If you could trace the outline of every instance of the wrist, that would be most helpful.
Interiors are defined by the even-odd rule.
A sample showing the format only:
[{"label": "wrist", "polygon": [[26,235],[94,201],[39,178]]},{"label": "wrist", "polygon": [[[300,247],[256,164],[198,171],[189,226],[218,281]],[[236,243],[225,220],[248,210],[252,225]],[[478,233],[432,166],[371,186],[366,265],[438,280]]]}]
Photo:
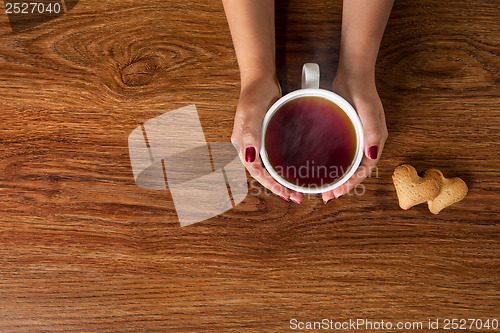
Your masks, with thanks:
[{"label": "wrist", "polygon": [[250,89],[254,89],[256,85],[259,86],[277,86],[279,85],[275,69],[254,68],[250,69],[240,70],[241,84],[241,90],[242,92]]},{"label": "wrist", "polygon": [[241,90],[245,90],[247,87],[251,87],[257,84],[276,82],[277,83],[278,81],[276,73],[276,69],[273,67],[252,67],[250,68],[240,68]]},{"label": "wrist", "polygon": [[337,76],[348,78],[357,79],[367,80],[374,83],[375,81],[375,60],[367,59],[366,57],[358,56],[341,56],[339,61],[339,65],[337,71]]},{"label": "wrist", "polygon": [[340,95],[344,97],[349,96],[352,98],[360,93],[363,95],[377,93],[376,85],[375,81],[374,70],[369,68],[368,69],[354,68],[339,67],[333,83],[333,87],[334,92],[341,92]]},{"label": "wrist", "polygon": [[246,114],[254,114],[263,115],[275,101],[281,97],[281,92],[277,77],[265,74],[264,76],[256,77],[252,80],[242,82],[239,100],[237,110],[240,110]]}]

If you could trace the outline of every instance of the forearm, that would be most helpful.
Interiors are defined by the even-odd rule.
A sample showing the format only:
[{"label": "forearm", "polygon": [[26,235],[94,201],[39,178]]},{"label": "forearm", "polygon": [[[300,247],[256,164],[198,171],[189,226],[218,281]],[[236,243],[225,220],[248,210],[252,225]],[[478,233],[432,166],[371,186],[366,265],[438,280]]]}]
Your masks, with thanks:
[{"label": "forearm", "polygon": [[275,38],[274,15],[274,0],[223,0],[224,8],[231,33],[240,71],[242,86],[248,83],[261,78],[264,76],[274,77],[275,73]]},{"label": "forearm", "polygon": [[340,71],[363,75],[367,78],[374,78],[374,72],[376,60],[382,38],[390,13],[394,0],[343,0],[342,26],[339,68]]}]

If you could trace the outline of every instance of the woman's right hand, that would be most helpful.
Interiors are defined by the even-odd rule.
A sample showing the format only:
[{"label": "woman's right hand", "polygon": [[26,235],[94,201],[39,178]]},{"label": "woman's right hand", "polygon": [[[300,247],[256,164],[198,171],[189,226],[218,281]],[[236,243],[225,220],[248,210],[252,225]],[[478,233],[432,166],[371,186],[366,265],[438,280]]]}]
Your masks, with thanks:
[{"label": "woman's right hand", "polygon": [[262,124],[265,114],[272,104],[281,97],[281,90],[278,82],[276,76],[258,78],[242,85],[240,96],[236,111],[231,141],[239,152],[239,156],[242,162],[253,178],[275,194],[288,201],[289,199],[300,204],[302,200],[302,194],[289,189],[275,181],[263,166],[260,156]]}]

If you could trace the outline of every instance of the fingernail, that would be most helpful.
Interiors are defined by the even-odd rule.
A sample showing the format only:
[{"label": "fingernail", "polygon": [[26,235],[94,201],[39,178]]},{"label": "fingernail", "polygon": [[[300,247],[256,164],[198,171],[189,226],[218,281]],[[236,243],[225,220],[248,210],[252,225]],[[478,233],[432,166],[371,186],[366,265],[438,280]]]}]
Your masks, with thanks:
[{"label": "fingernail", "polygon": [[378,146],[374,145],[369,148],[368,154],[370,159],[377,159],[378,153]]},{"label": "fingernail", "polygon": [[323,201],[325,205],[332,199],[325,200],[324,198],[323,200]]},{"label": "fingernail", "polygon": [[295,203],[300,205],[302,203],[292,198],[289,199],[291,200]]},{"label": "fingernail", "polygon": [[254,162],[256,155],[256,151],[255,147],[247,147],[245,151],[245,158],[246,162],[250,162],[248,163]]},{"label": "fingernail", "polygon": [[285,197],[280,195],[281,198],[288,202],[289,200],[289,199]]}]

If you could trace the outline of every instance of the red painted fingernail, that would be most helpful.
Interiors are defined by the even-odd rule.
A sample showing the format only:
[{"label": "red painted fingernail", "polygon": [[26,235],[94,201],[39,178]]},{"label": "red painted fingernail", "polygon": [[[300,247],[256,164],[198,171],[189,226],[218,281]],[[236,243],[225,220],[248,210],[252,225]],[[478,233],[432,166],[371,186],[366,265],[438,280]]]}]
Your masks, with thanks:
[{"label": "red painted fingernail", "polygon": [[302,203],[292,198],[289,199],[291,200],[295,203],[300,205]]},{"label": "red painted fingernail", "polygon": [[374,145],[369,148],[368,154],[370,159],[377,159],[378,153],[378,146]]},{"label": "red painted fingernail", "polygon": [[245,158],[246,162],[250,162],[248,163],[254,162],[256,155],[256,151],[255,147],[247,147],[245,151]]},{"label": "red painted fingernail", "polygon": [[280,196],[281,198],[288,202],[289,200],[289,199],[283,196]]}]

